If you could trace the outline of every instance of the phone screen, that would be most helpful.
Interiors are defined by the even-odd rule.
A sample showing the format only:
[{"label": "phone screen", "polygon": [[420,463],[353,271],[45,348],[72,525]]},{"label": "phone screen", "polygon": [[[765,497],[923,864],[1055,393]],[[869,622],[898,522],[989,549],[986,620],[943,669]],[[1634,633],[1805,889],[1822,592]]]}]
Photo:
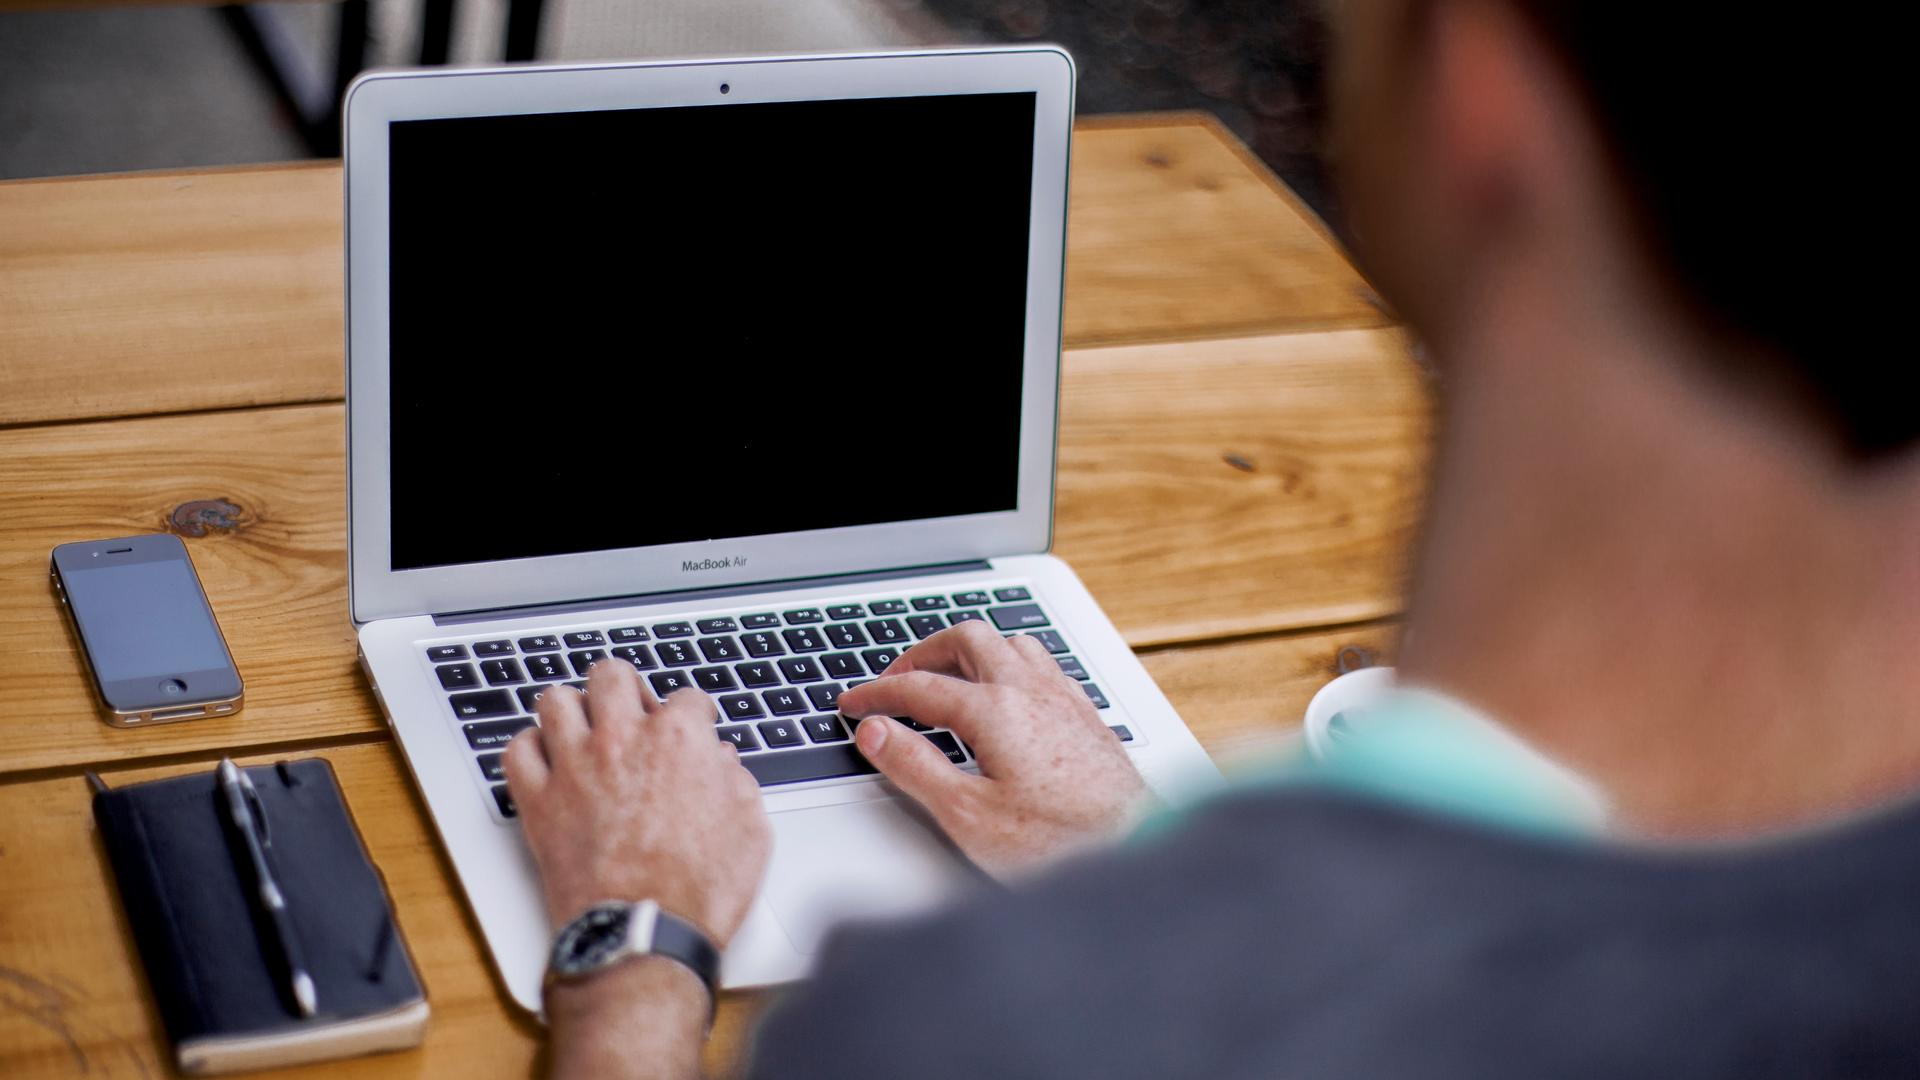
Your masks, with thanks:
[{"label": "phone screen", "polygon": [[62,581],[98,679],[104,683],[153,678],[229,668],[232,663],[189,563],[178,559],[166,558],[118,565],[63,570]]}]

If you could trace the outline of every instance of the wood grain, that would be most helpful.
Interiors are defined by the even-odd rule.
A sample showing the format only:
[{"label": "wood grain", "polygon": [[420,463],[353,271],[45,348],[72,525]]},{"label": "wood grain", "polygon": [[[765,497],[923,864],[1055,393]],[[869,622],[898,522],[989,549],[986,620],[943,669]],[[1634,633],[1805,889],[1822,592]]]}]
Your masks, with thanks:
[{"label": "wood grain", "polygon": [[335,398],[342,396],[343,317],[340,171],[337,164],[0,183],[0,399],[0,424],[138,414]]},{"label": "wood grain", "polygon": [[[380,731],[384,724],[356,667],[346,604],[343,407],[320,405],[0,430],[0,657],[0,695],[34,720],[10,734],[0,776],[130,759],[274,745]],[[1057,544],[1134,646],[1362,620],[1398,610],[1397,564],[1417,502],[1424,403],[1392,331],[1349,332],[1083,351],[1070,356],[1065,381]],[[111,728],[97,719],[80,660],[47,584],[47,553],[56,543],[164,530],[176,505],[201,500],[233,504],[235,526],[185,538],[249,689],[239,715],[131,730]],[[1228,465],[1222,455],[1239,455],[1251,471]]]},{"label": "wood grain", "polygon": [[[336,399],[343,395],[342,200],[339,165],[330,164],[0,183],[0,410],[0,425]],[[1364,285],[1318,224],[1278,192],[1277,182],[1207,119],[1183,114],[1084,125],[1075,139],[1065,318],[1068,344],[1236,333],[1259,328],[1306,329],[1383,324]]]},{"label": "wood grain", "polygon": [[1134,646],[1364,620],[1398,611],[1403,554],[1415,525],[1422,491],[1428,412],[1425,389],[1397,334],[1390,331],[1351,331],[1076,351],[1067,356],[1062,405],[1055,549],[1074,566]]},{"label": "wood grain", "polygon": [[[75,777],[0,785],[0,1075],[22,1078],[82,1075],[105,1078],[167,1075],[165,1046],[94,830],[84,783]],[[518,1015],[498,988],[478,936],[395,750],[385,743],[327,749],[370,850],[386,878],[406,938],[427,985],[434,1014],[424,1047],[400,1054],[276,1073],[289,1078],[398,1076],[484,1078],[529,1076],[538,1050],[539,1028]],[[1352,643],[1389,656],[1394,629],[1382,626],[1168,650],[1147,657],[1148,666],[1209,749],[1225,760],[1242,759],[1281,744],[1314,690],[1333,674],[1338,649]],[[721,1071],[743,1053],[752,1019],[769,995],[732,994],[723,1004],[707,1060]],[[112,785],[204,767],[203,763],[109,774]]]},{"label": "wood grain", "polygon": [[1073,344],[1203,337],[1245,333],[1381,326],[1393,321],[1325,228],[1271,171],[1208,114],[1165,114],[1083,120],[1073,147],[1065,316],[1067,340]]}]

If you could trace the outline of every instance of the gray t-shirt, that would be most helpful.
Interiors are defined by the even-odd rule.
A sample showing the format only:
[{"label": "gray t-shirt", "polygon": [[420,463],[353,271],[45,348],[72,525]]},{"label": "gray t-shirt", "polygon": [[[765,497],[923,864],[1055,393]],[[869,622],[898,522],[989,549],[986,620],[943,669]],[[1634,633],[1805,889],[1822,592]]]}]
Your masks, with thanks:
[{"label": "gray t-shirt", "polygon": [[1804,839],[1689,854],[1640,852],[1490,829],[1355,796],[1292,789],[1225,798],[1156,839],[1072,864],[1015,891],[990,890],[924,920],[845,931],[826,947],[813,980],[795,988],[770,1012],[755,1041],[751,1077],[889,1078],[1452,1077],[1797,1077],[1920,1076],[1920,808],[1909,806]]}]

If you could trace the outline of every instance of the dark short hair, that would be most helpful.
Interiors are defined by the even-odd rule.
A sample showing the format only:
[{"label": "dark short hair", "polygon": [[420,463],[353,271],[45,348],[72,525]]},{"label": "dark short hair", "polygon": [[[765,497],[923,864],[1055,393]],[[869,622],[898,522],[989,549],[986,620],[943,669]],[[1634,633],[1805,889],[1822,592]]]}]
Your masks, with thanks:
[{"label": "dark short hair", "polygon": [[1913,235],[1909,168],[1895,168],[1913,123],[1893,85],[1913,72],[1909,34],[1851,7],[1695,0],[1661,4],[1635,0],[1513,0],[1534,21],[1580,82],[1654,251],[1702,314],[1777,358],[1753,376],[1786,382],[1832,426],[1849,450],[1866,457],[1920,443],[1920,397],[1911,392],[1915,350],[1906,325]]}]

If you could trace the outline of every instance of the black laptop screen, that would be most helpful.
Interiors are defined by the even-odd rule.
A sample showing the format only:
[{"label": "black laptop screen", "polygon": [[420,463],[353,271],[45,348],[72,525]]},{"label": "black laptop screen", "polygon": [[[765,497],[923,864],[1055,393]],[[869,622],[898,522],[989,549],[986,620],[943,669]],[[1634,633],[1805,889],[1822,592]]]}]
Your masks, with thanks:
[{"label": "black laptop screen", "polygon": [[1012,510],[1016,501],[1035,96],[1022,93],[674,108],[399,122],[391,124],[391,566],[406,569]]}]

